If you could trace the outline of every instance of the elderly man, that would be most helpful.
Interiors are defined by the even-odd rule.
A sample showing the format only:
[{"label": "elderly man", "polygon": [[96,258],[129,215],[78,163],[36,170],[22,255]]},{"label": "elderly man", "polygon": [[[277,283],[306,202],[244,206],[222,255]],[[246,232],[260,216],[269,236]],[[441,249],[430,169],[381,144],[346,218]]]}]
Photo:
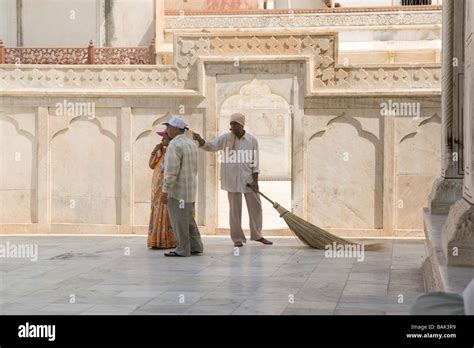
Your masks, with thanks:
[{"label": "elderly man", "polygon": [[[258,176],[259,170],[258,155],[258,143],[256,138],[244,130],[245,122],[245,116],[239,113],[236,113],[230,116],[230,132],[222,135],[212,141],[205,141],[199,134],[194,133],[193,139],[198,141],[199,145],[203,150],[211,152],[220,151],[221,173],[221,188],[228,192],[228,196],[230,212],[229,218],[231,237],[236,247],[242,247],[246,240],[241,226],[242,206],[242,192],[244,195],[248,209],[250,225],[251,240],[257,241],[267,245],[274,244],[262,236],[262,207],[259,195],[251,189],[258,190]],[[246,185],[251,184],[252,189]]]},{"label": "elderly man", "polygon": [[165,253],[165,256],[188,256],[201,253],[203,252],[203,246],[197,225],[192,214],[194,206],[197,182],[196,178],[197,172],[197,148],[195,144],[192,140],[185,136],[185,130],[188,129],[185,121],[177,116],[173,116],[169,121],[162,124],[167,126],[166,131],[168,135],[172,140],[169,144],[165,158],[164,169],[164,177],[161,197],[161,201],[167,205],[172,228],[176,235],[177,245],[175,251]]}]

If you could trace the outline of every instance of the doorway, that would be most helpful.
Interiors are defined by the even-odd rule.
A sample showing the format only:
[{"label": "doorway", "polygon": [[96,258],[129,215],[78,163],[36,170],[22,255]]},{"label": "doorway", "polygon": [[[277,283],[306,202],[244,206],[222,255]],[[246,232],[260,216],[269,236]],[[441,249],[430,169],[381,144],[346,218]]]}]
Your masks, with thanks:
[{"label": "doorway", "polygon": [[[291,97],[291,90],[293,82],[293,76],[287,75],[264,75],[241,74],[237,75],[217,75],[218,127],[218,135],[229,132],[230,115],[236,112],[240,112],[246,116],[245,130],[256,137],[259,143],[260,161],[259,186],[261,191],[283,206],[291,207],[292,171],[292,107],[288,101]],[[263,218],[263,228],[267,234],[280,234],[279,231],[288,229],[285,223],[279,216],[270,203],[262,198]],[[220,189],[220,176],[217,185],[218,185],[218,229],[229,230],[229,208],[227,196],[227,192]],[[243,198],[242,227],[244,231],[248,231],[249,222],[247,208]]]}]

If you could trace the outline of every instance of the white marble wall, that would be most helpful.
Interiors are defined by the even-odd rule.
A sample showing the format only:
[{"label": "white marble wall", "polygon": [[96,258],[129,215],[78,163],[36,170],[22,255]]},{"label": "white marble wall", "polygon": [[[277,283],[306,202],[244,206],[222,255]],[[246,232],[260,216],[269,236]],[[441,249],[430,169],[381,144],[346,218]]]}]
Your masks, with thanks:
[{"label": "white marble wall", "polygon": [[[123,107],[116,99],[84,98],[72,98],[33,99],[28,102],[31,106],[12,105],[0,107],[0,204],[0,232],[117,233],[145,232],[149,217],[151,172],[148,166],[149,153],[161,139],[154,131],[165,129],[161,123],[172,113],[178,113],[182,105],[191,112],[186,117],[194,129],[201,131],[202,115],[179,98],[160,102],[166,109],[161,108],[155,104],[150,107],[143,105],[136,107]],[[65,100],[69,103],[81,103],[86,100],[94,105],[94,114],[58,114],[56,103]],[[197,198],[198,210],[202,198],[198,194]]]},{"label": "white marble wall", "polygon": [[377,229],[382,228],[382,182],[383,176],[381,163],[382,159],[382,149],[378,129],[375,129],[375,134],[362,128],[360,118],[370,117],[370,111],[365,113],[351,110],[338,110],[336,114],[321,110],[323,114],[310,115],[306,116],[305,138],[308,142],[306,150],[306,168],[308,211],[309,219],[321,226],[336,228],[359,229]]},{"label": "white marble wall", "polygon": [[55,116],[54,108],[50,108],[51,128],[50,152],[51,156],[51,177],[50,181],[51,193],[51,223],[79,223],[115,225],[120,223],[120,216],[119,212],[121,191],[120,186],[120,165],[118,131],[117,123],[120,116],[120,109],[96,109],[96,118],[92,119],[80,115],[64,122],[64,116]]},{"label": "white marble wall", "polygon": [[[192,129],[210,138],[226,131],[226,117],[238,105],[237,111],[248,111],[257,106],[258,112],[248,114],[248,129],[257,135],[262,145],[262,175],[290,175],[293,181],[293,203],[303,207],[299,214],[316,224],[339,234],[355,236],[416,235],[422,230],[421,209],[426,203],[432,183],[440,170],[440,135],[439,98],[410,98],[421,103],[420,118],[380,116],[380,104],[387,99],[372,97],[310,98],[305,100],[305,115],[298,119],[298,106],[294,106],[296,118],[285,115],[283,124],[262,117],[262,113],[284,112],[296,90],[291,75],[257,74],[243,74],[237,82],[232,76],[218,75],[216,95],[221,101],[218,116],[197,107],[190,98],[169,98],[164,101],[138,97],[129,97],[119,102],[114,98],[89,98],[96,104],[94,117],[75,115],[57,115],[55,105],[60,99],[30,99],[29,105],[18,105],[18,100],[0,108],[0,141],[2,152],[0,171],[0,232],[18,231],[20,224],[25,231],[35,232],[41,223],[47,226],[46,231],[66,233],[145,233],[149,215],[151,171],[148,167],[149,154],[160,138],[155,132],[163,128],[161,122],[184,107],[185,115]],[[207,169],[213,156],[200,152],[199,187],[197,201],[199,222],[205,233],[217,233],[212,224],[218,215],[217,196],[207,194],[218,191],[217,172]],[[217,132],[206,132],[208,123],[219,124]],[[272,141],[270,133],[278,133]],[[292,127],[294,143],[290,142]],[[69,97],[69,101],[84,101]],[[206,104],[216,99],[209,97]]]},{"label": "white marble wall", "polygon": [[397,123],[397,142],[396,173],[397,177],[396,186],[396,227],[401,230],[406,230],[422,228],[423,224],[422,213],[418,207],[424,207],[428,205],[428,197],[430,193],[432,185],[440,170],[441,156],[441,146],[440,141],[437,137],[441,131],[441,120],[439,114],[436,109],[431,108],[427,108],[424,115],[418,120],[400,119]]},{"label": "white marble wall", "polygon": [[342,97],[338,100],[328,101],[311,101],[311,109],[307,109],[305,113],[306,167],[307,203],[309,219],[322,226],[347,234],[375,234],[377,230],[383,235],[418,235],[423,227],[422,213],[421,208],[427,205],[432,184],[440,170],[440,131],[439,100],[422,98],[393,98],[394,102],[420,102],[420,117],[386,116],[380,115],[380,105],[391,98],[374,98],[354,99]]}]

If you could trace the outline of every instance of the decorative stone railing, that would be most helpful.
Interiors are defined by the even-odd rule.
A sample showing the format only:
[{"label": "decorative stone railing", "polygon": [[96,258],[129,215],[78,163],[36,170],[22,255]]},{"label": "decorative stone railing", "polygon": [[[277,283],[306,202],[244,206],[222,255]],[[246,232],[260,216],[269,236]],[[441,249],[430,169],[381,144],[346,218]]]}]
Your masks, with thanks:
[{"label": "decorative stone railing", "polygon": [[19,47],[5,47],[3,41],[0,40],[0,64],[66,64],[70,65],[101,64],[111,64],[138,65],[155,64],[155,45],[153,40],[149,47],[110,47],[96,48],[91,40],[87,48],[41,48]]},{"label": "decorative stone railing", "polygon": [[206,64],[217,63],[225,63],[234,65],[256,63],[266,64],[272,62],[299,61],[306,70],[306,95],[340,94],[343,89],[345,94],[373,93],[410,94],[415,92],[426,93],[440,93],[440,66],[436,64],[409,64],[397,66],[391,65],[380,66],[374,65],[338,65],[337,60],[337,33],[313,33],[306,31],[301,33],[255,33],[185,34],[175,35],[174,50],[174,65],[146,65],[138,67],[129,65],[83,66],[5,65],[0,70],[0,88],[5,94],[28,90],[35,91],[46,89],[50,91],[56,89],[64,93],[72,89],[83,89],[95,94],[98,90],[107,93],[135,93],[142,91],[150,93],[167,91],[177,93],[203,95],[203,81]]}]

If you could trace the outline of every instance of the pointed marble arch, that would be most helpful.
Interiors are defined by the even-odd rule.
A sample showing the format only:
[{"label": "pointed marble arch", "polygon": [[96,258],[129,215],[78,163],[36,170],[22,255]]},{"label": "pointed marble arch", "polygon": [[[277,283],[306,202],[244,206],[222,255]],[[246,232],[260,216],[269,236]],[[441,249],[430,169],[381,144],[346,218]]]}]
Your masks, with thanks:
[{"label": "pointed marble arch", "polygon": [[4,113],[0,113],[0,121],[3,121],[9,123],[13,125],[17,133],[18,134],[23,136],[30,140],[32,144],[36,144],[36,136],[30,132],[24,129],[22,129],[20,125],[16,119]]},{"label": "pointed marble arch", "polygon": [[373,133],[369,131],[363,129],[362,125],[356,118],[347,116],[345,112],[344,112],[339,115],[335,117],[328,121],[324,129],[314,132],[308,139],[308,144],[314,138],[319,138],[323,136],[329,129],[330,125],[334,123],[339,122],[343,120],[347,121],[345,123],[350,125],[354,127],[357,131],[359,136],[368,140],[375,145],[381,140]]},{"label": "pointed marble arch", "polygon": [[97,117],[90,119],[84,116],[75,116],[70,119],[67,125],[67,127],[61,129],[53,133],[50,140],[52,142],[58,135],[67,133],[69,131],[72,124],[79,121],[91,122],[92,123],[98,127],[100,133],[108,137],[114,141],[114,143],[117,139],[117,136],[110,131],[105,129]]},{"label": "pointed marble arch", "polygon": [[249,81],[243,83],[234,93],[229,95],[219,103],[218,107],[219,113],[223,106],[230,98],[238,96],[244,96],[247,91],[251,91],[252,87],[258,86],[262,88],[258,90],[260,95],[264,96],[269,95],[275,96],[279,98],[284,102],[285,106],[289,106],[289,101],[281,95],[272,91],[271,87],[266,83],[260,80],[254,77]]},{"label": "pointed marble arch", "polygon": [[420,122],[416,127],[416,130],[405,135],[399,140],[399,144],[410,138],[411,138],[415,137],[421,127],[429,123],[437,123],[441,124],[441,117],[437,114],[439,113],[434,113],[433,115]]},{"label": "pointed marble arch", "polygon": [[147,136],[152,132],[154,127],[164,119],[170,115],[170,112],[165,112],[164,114],[154,119],[150,126],[145,130],[144,130],[137,134],[139,135],[134,136],[135,139],[133,140],[136,142],[142,138],[146,137]]}]

